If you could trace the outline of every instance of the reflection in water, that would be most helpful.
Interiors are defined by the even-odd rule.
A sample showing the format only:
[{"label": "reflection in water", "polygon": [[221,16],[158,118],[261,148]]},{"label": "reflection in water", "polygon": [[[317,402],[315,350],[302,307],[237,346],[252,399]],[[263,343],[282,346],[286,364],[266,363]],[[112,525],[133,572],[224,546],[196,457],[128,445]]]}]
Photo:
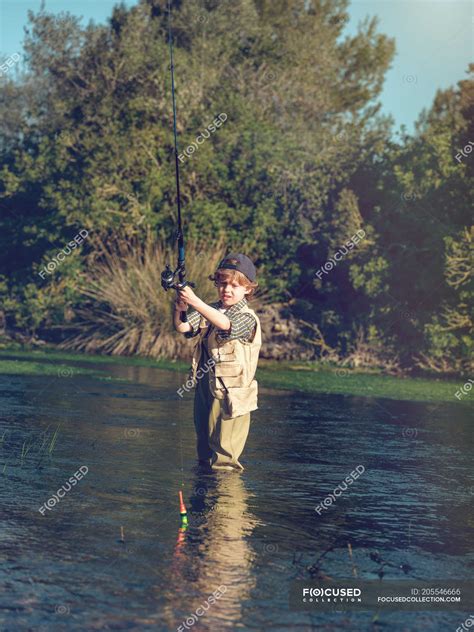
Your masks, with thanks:
[{"label": "reflection in water", "polygon": [[[111,366],[107,372],[136,380],[132,383],[102,382],[88,378],[51,379],[3,376],[0,393],[2,481],[0,501],[8,516],[3,531],[7,593],[0,605],[7,630],[87,630],[122,629],[173,632],[189,617],[192,632],[230,630],[310,630],[309,614],[289,611],[288,592],[291,579],[311,576],[351,577],[353,571],[348,542],[360,577],[409,578],[471,578],[474,559],[472,544],[474,481],[472,462],[474,439],[469,408],[458,404],[428,404],[262,390],[245,451],[245,473],[194,471],[195,455],[192,398],[181,400],[175,392],[185,376],[168,372]],[[455,629],[460,625],[458,613],[386,613],[380,619],[389,629],[433,630]],[[370,629],[371,613],[313,616],[313,622],[322,629],[345,630]],[[88,466],[87,476],[43,517],[37,509],[82,465]],[[366,471],[319,516],[314,508],[360,463]],[[180,532],[178,491],[182,489],[188,510],[189,528]],[[51,457],[42,442],[59,426],[60,430]],[[225,585],[226,591],[211,604],[212,593]]]},{"label": "reflection in water", "polygon": [[[166,597],[167,606],[165,619],[171,629],[181,623],[178,617],[182,613],[182,620],[189,625],[199,617],[200,630],[233,628],[242,622],[242,609],[256,584],[252,566],[256,556],[250,543],[250,537],[257,525],[262,524],[248,509],[249,494],[241,474],[234,472],[198,472],[194,479],[194,488],[188,504],[190,526],[188,530],[179,529]],[[189,581],[192,581],[194,595],[189,596]]]}]

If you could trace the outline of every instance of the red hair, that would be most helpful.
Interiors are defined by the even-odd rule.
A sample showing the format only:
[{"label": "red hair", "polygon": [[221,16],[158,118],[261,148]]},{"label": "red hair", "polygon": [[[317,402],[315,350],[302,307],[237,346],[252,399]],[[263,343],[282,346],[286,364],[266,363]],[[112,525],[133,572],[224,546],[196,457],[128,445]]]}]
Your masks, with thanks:
[{"label": "red hair", "polygon": [[[225,268],[220,269],[217,269],[214,275],[210,275],[209,278],[217,287],[219,283],[224,282],[231,281],[231,282],[235,281],[240,285],[251,291],[244,297],[250,299],[254,294],[258,286],[258,282],[251,282],[244,274],[237,270]],[[237,262],[234,258],[225,262],[227,262],[232,264]]]}]

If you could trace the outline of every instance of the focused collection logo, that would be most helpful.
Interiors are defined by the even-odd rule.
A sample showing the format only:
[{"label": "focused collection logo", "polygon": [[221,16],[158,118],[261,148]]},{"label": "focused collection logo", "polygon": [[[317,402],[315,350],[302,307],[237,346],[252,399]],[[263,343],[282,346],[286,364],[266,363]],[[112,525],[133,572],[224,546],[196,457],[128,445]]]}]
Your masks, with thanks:
[{"label": "focused collection logo", "polygon": [[361,588],[336,587],[318,588],[302,588],[302,601],[305,603],[309,602],[318,603],[361,603],[362,601],[361,597],[362,593]]},{"label": "focused collection logo", "polygon": [[[289,601],[290,609],[298,611],[329,612],[360,611],[377,609],[385,611],[394,610],[414,611],[429,610],[456,610],[474,611],[474,580],[437,580],[429,581],[408,579],[400,580],[369,580],[359,579],[353,580],[348,578],[343,580],[315,582],[307,580],[295,580],[290,584]],[[474,617],[465,627],[472,625],[474,631]]]}]

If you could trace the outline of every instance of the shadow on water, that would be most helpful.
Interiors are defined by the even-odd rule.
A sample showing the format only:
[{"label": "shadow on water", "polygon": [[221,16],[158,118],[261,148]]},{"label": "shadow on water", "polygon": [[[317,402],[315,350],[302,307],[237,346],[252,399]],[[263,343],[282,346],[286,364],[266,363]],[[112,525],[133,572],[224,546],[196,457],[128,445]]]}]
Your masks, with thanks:
[{"label": "shadow on water", "polygon": [[[195,464],[191,393],[183,400],[175,393],[186,375],[148,368],[109,365],[109,375],[129,378],[133,383],[101,382],[87,377],[61,378],[2,376],[2,458],[3,562],[2,630],[125,629],[175,630],[182,624],[196,630],[357,630],[361,629],[432,630],[456,629],[467,618],[460,612],[381,612],[377,624],[371,624],[374,613],[302,613],[289,611],[288,594],[291,580],[323,577],[352,578],[354,571],[362,578],[460,579],[473,577],[472,531],[474,490],[472,429],[466,408],[450,404],[428,404],[327,395],[318,396],[262,389],[259,410],[253,414],[251,430],[243,460],[245,473],[200,473]],[[322,501],[360,465],[364,471],[334,502]],[[45,504],[81,467],[86,473],[63,497]],[[189,513],[189,528],[180,532],[178,490],[183,490]],[[49,452],[53,431],[59,426],[55,443]],[[348,553],[348,543],[352,545],[353,565]]]}]

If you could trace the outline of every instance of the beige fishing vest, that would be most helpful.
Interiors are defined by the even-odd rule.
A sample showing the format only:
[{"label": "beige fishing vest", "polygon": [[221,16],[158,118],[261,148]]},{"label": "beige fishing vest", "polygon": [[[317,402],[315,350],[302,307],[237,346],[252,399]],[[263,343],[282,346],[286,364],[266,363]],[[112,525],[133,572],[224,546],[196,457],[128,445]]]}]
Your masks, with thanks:
[{"label": "beige fishing vest", "polygon": [[[237,339],[222,342],[218,342],[215,327],[209,335],[207,341],[210,359],[209,364],[209,383],[211,395],[223,401],[222,412],[222,419],[228,419],[242,415],[257,409],[258,384],[254,377],[257,368],[259,353],[261,345],[261,330],[259,318],[253,310],[244,305],[239,311],[249,313],[256,319],[256,330],[252,341],[244,341]],[[208,328],[205,320],[202,316],[199,325],[201,331],[193,353],[190,377],[194,384],[199,377],[197,373],[202,351],[203,340]]]}]

